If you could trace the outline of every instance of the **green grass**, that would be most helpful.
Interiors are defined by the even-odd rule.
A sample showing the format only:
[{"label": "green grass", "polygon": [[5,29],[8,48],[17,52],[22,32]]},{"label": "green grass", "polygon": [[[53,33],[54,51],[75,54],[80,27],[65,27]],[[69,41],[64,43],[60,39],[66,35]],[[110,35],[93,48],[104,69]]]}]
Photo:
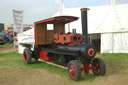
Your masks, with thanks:
[{"label": "green grass", "polygon": [[0,53],[0,57],[7,57],[5,58],[10,57],[18,57],[16,56],[20,57],[24,55],[20,54],[16,51],[17,52],[12,52],[4,53]]},{"label": "green grass", "polygon": [[23,57],[23,55],[16,52],[10,52],[8,53],[4,53],[0,54],[0,67],[4,67],[8,66],[15,67],[21,67],[27,69],[43,69],[48,71],[51,72],[58,74],[64,76],[62,75],[69,76],[67,74],[67,70],[57,67],[38,61],[40,62],[36,63],[33,58],[32,60],[32,64],[24,64]]},{"label": "green grass", "polygon": [[108,54],[109,53],[105,54],[102,54],[103,57],[102,58],[104,61],[106,65],[107,71],[107,73],[111,74],[116,73],[117,73],[122,70],[124,70],[128,68],[128,54],[126,53],[114,53],[116,54],[112,53]]},{"label": "green grass", "polygon": [[[56,67],[52,65],[47,64],[42,62],[35,63],[33,59],[33,63],[31,64],[27,64],[29,65],[24,64],[23,57],[22,57],[23,55],[16,52],[9,52],[7,53],[1,53],[0,56],[0,67],[19,67],[27,69],[41,69],[46,70],[50,72],[52,72],[59,75],[63,76],[67,78],[69,78],[68,75],[68,74],[67,70],[57,67]],[[117,73],[122,70],[127,69],[128,69],[128,54],[124,54],[118,53],[120,54],[102,54],[100,55],[104,57],[101,57],[104,61],[106,65],[107,71],[107,75],[108,75],[112,74]],[[93,82],[91,81],[95,80],[95,78],[99,78],[99,79],[102,77],[95,77],[92,73],[88,75],[86,79],[86,82]],[[84,81],[85,80],[85,76],[86,75],[82,74],[82,77],[81,81]]]}]

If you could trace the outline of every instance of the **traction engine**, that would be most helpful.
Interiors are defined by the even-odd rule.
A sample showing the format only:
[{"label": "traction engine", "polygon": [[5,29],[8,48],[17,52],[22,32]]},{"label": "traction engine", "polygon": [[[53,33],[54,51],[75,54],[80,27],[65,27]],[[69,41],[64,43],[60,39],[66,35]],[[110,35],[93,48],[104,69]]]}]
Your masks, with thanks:
[{"label": "traction engine", "polygon": [[[103,60],[99,58],[94,58],[96,54],[96,50],[94,46],[88,43],[88,39],[87,20],[87,12],[88,8],[82,8],[81,10],[82,28],[82,34],[80,34],[76,33],[76,30],[74,28],[72,34],[71,32],[65,33],[63,28],[64,24],[74,21],[78,19],[77,17],[65,16],[60,16],[37,22],[35,24],[35,44],[33,52],[30,48],[31,45],[24,44],[26,48],[24,51],[24,61],[26,64],[30,64],[31,62],[31,58],[35,58],[36,62],[39,58],[41,59],[49,61],[55,61],[55,63],[68,67],[68,73],[70,78],[74,80],[80,80],[82,71],[85,72],[86,76],[89,72],[89,70],[92,70],[93,74],[98,76],[102,75],[101,76],[105,74],[106,70],[106,68]],[[55,30],[50,30],[46,31],[46,23],[49,24],[55,24],[54,29]],[[39,27],[44,27],[44,29],[42,32],[42,28]],[[42,40],[40,39],[44,39],[44,41]],[[62,28],[62,29],[60,28],[61,26]],[[39,30],[41,31],[38,31]]]}]

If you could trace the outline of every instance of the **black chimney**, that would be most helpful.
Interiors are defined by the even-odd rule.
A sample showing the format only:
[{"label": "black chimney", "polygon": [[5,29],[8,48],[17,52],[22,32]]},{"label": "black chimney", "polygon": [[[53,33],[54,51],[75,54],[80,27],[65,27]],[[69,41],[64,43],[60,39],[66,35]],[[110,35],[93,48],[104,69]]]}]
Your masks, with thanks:
[{"label": "black chimney", "polygon": [[87,12],[88,8],[83,8],[79,9],[81,10],[81,16],[82,24],[82,28],[83,40],[83,44],[88,44],[88,32],[87,19]]},{"label": "black chimney", "polygon": [[72,29],[72,33],[76,34],[76,29]]}]

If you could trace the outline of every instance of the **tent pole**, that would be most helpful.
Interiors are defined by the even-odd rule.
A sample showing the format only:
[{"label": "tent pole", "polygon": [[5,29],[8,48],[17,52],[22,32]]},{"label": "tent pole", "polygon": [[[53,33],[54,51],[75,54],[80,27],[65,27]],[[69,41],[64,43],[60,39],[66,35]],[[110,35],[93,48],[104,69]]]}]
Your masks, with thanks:
[{"label": "tent pole", "polygon": [[68,23],[68,32],[70,32],[70,23]]},{"label": "tent pole", "polygon": [[14,28],[14,24],[13,27],[13,43],[14,53],[15,55],[15,40],[14,37],[15,39]]},{"label": "tent pole", "polygon": [[64,8],[64,0],[61,0],[60,12],[60,17],[62,14],[62,12]]},{"label": "tent pole", "polygon": [[115,0],[111,0],[111,5],[114,6],[116,5],[116,1]]},{"label": "tent pole", "polygon": [[114,36],[112,32],[112,54],[114,51]]}]

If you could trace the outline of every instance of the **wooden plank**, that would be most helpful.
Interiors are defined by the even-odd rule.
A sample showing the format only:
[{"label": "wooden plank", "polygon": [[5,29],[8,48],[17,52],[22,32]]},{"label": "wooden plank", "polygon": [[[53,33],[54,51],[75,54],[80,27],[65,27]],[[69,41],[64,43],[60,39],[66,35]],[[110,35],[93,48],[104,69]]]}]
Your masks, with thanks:
[{"label": "wooden plank", "polygon": [[55,34],[56,33],[60,34],[61,32],[65,33],[65,24],[61,23],[56,23],[54,26],[55,30]]},{"label": "wooden plank", "polygon": [[42,23],[44,24],[37,24],[36,27],[36,40],[37,38],[36,42],[37,40],[37,45],[46,44],[46,34],[45,36],[46,32],[46,24]]},{"label": "wooden plank", "polygon": [[62,68],[67,70],[68,68],[61,65],[60,65],[53,63],[40,59],[39,60],[39,61],[52,65],[57,67]]},{"label": "wooden plank", "polygon": [[54,30],[47,30],[46,32],[46,36],[47,44],[51,44],[53,42],[54,38]]}]

